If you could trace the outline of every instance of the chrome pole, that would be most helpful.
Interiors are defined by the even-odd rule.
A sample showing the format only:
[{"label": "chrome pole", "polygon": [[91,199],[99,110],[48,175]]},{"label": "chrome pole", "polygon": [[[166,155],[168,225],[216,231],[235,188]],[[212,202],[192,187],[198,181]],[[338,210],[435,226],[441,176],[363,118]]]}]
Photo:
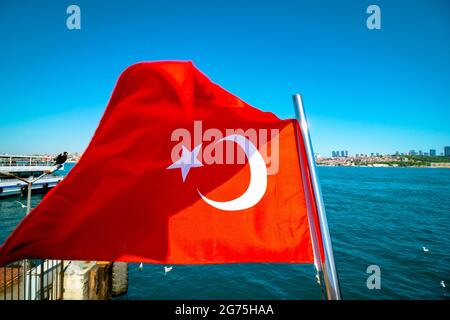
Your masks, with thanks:
[{"label": "chrome pole", "polygon": [[28,182],[27,191],[27,209],[26,214],[28,215],[31,210],[31,196],[32,186],[32,182],[30,182],[32,181]]},{"label": "chrome pole", "polygon": [[[27,186],[27,204],[26,215],[28,215],[31,209],[31,198],[32,182],[30,181],[28,181]],[[26,268],[27,264],[27,259],[24,259],[23,262],[23,279],[25,285],[27,282],[27,272]],[[24,300],[26,300],[26,285],[25,286],[24,293]]]},{"label": "chrome pole", "polygon": [[[316,280],[320,286],[321,290],[322,297],[324,300],[325,294],[323,284],[324,283],[323,278],[323,266],[324,264],[322,260],[320,246],[319,238],[320,230],[317,230],[315,222],[314,209],[314,202],[315,204],[314,196],[309,188],[304,187],[305,199],[307,213],[311,240],[314,258],[314,263],[316,274]],[[297,142],[297,147],[299,159],[299,165],[301,170],[301,174],[302,182],[303,186],[308,186],[310,183],[310,174],[308,168],[302,164],[302,157],[301,153],[302,147],[301,143],[300,143],[302,139],[301,134],[296,126],[295,131]]]},{"label": "chrome pole", "polygon": [[312,187],[318,213],[319,223],[321,233],[325,259],[323,271],[328,300],[341,300],[341,295],[339,281],[335,264],[331,238],[329,232],[325,209],[322,197],[320,185],[316,167],[313,149],[304,107],[302,102],[302,98],[300,94],[296,94],[293,96],[296,118],[300,126],[301,136],[305,149],[309,167]]}]

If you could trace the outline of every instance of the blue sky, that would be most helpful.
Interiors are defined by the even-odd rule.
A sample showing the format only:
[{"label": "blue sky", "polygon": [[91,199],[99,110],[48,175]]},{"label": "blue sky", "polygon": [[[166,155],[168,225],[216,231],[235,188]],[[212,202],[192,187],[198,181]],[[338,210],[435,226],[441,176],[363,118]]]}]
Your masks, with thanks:
[{"label": "blue sky", "polygon": [[[447,0],[381,1],[232,1],[108,1],[0,0],[0,153],[55,153],[65,150],[72,152],[85,150],[103,112],[118,76],[127,66],[140,61],[165,60],[191,60],[214,81],[256,107],[273,112],[283,118],[294,117],[291,95],[299,91],[303,95],[316,152],[327,155],[333,150],[347,150],[351,153],[387,152],[436,149],[441,152],[444,145],[450,145],[450,4]],[[382,30],[369,30],[366,26],[366,9],[372,3],[381,7]],[[81,9],[81,30],[67,30],[66,25],[66,7],[76,3]]]}]

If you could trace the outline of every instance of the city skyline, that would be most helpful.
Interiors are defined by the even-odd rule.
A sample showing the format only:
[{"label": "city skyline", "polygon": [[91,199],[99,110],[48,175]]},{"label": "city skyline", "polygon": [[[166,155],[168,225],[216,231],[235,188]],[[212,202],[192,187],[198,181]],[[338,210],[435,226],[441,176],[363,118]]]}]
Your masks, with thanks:
[{"label": "city skyline", "polygon": [[449,108],[450,94],[450,41],[448,37],[450,22],[447,15],[449,5],[447,1],[417,1],[413,7],[398,2],[377,1],[382,13],[382,29],[370,31],[366,25],[368,4],[355,0],[344,5],[330,1],[309,2],[285,1],[282,6],[276,1],[263,1],[256,7],[251,1],[193,1],[188,3],[176,0],[169,4],[131,0],[125,3],[113,2],[104,3],[81,0],[76,2],[81,10],[81,30],[68,30],[66,26],[67,4],[46,0],[37,2],[27,1],[25,11],[21,2],[1,2],[0,7],[0,57],[0,86],[2,90],[0,135],[9,139],[0,139],[0,153],[35,153],[84,152],[102,115],[118,77],[123,70],[136,62],[160,60],[190,60],[215,82],[257,108],[273,112],[280,118],[294,118],[291,94],[302,93],[315,152],[328,155],[338,146],[361,153],[394,153],[398,150],[425,150],[450,144]]},{"label": "city skyline", "polygon": [[367,156],[390,155],[413,155],[436,156],[450,156],[450,146],[443,146],[442,149],[436,148],[424,150],[416,149],[411,149],[407,151],[400,151],[398,150],[392,153],[374,152],[373,151],[368,153],[360,152],[350,152],[344,148],[344,150],[338,149],[331,151],[331,157],[337,157],[365,155]]}]

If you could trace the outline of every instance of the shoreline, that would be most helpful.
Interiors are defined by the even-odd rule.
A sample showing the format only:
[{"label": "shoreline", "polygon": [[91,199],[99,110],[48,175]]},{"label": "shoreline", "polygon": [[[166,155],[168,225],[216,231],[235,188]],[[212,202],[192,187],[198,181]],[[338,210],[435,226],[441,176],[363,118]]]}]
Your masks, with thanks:
[{"label": "shoreline", "polygon": [[370,168],[419,168],[438,169],[450,169],[450,166],[372,166],[362,165],[344,166],[326,165],[316,164],[316,166],[321,167],[351,167]]}]

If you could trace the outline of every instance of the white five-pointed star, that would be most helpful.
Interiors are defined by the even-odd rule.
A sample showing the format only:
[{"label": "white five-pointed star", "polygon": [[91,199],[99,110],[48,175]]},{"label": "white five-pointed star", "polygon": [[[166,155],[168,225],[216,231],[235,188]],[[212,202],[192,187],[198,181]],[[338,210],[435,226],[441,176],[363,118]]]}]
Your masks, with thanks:
[{"label": "white five-pointed star", "polygon": [[168,167],[165,169],[181,169],[182,176],[183,182],[184,182],[188,173],[191,168],[203,166],[202,162],[197,159],[197,156],[200,150],[202,144],[200,144],[194,148],[193,151],[189,151],[183,144],[182,149],[182,151],[181,158],[173,163]]}]

